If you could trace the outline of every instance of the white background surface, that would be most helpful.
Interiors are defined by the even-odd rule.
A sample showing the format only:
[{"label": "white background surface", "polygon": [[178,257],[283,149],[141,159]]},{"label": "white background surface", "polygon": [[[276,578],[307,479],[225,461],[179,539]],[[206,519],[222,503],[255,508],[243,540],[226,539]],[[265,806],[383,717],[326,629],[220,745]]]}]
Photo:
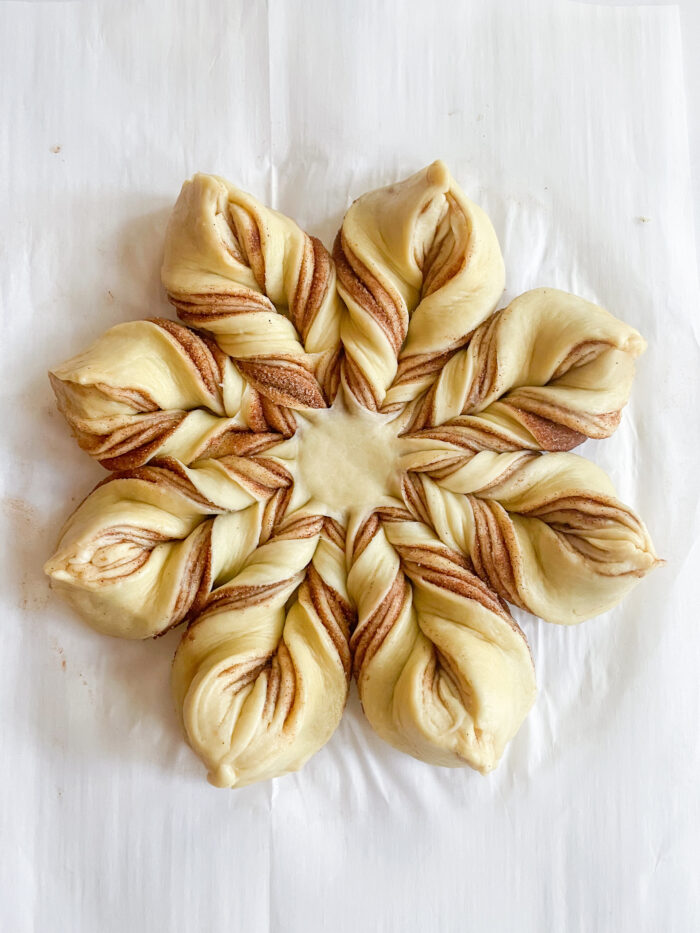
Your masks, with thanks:
[{"label": "white background surface", "polygon": [[[9,933],[184,931],[567,931],[696,931],[700,922],[699,663],[698,595],[699,310],[680,15],[677,6],[598,6],[576,2],[462,3],[337,2],[173,2],[154,4],[0,3],[0,147],[5,185],[0,231],[2,324],[3,506],[0,804],[0,929]],[[432,768],[384,747],[363,722],[355,695],[335,737],[301,773],[234,793],[214,790],[178,733],[169,697],[169,663],[180,633],[153,642],[123,643],[93,634],[51,596],[40,569],[67,514],[104,474],[77,449],[55,408],[44,372],[118,321],[169,313],[157,276],[165,222],[182,180],[197,170],[218,172],[297,219],[329,245],[350,198],[413,171],[439,156],[493,219],[507,263],[507,298],[535,285],[556,285],[601,303],[643,332],[650,342],[622,426],[613,438],[581,449],[612,474],[622,498],[640,510],[667,565],[641,584],[616,611],[573,630],[522,617],[539,673],[540,697],[498,771],[490,777]]]}]

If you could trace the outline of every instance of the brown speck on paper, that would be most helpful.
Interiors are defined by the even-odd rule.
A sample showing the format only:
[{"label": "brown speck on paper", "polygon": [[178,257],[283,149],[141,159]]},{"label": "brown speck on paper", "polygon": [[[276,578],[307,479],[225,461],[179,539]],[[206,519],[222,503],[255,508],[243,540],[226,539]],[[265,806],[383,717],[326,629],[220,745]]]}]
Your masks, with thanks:
[{"label": "brown speck on paper", "polygon": [[56,638],[51,637],[51,646],[56,654],[60,660],[61,670],[66,671],[67,667],[67,663],[64,654],[64,650],[62,646],[54,639]]},{"label": "brown speck on paper", "polygon": [[50,597],[48,590],[48,584],[44,587],[43,582],[39,583],[35,580],[30,579],[28,574],[23,574],[20,581],[21,597],[18,603],[19,609],[30,611],[44,609],[48,604]]},{"label": "brown speck on paper", "polygon": [[[5,497],[2,501],[2,510],[11,520],[15,527],[15,533],[24,543],[25,548],[31,548],[31,542],[42,533],[41,522],[37,510],[26,500],[16,497]],[[19,576],[19,598],[17,604],[21,609],[31,611],[45,608],[49,601],[50,595],[47,581],[37,573],[27,569]]]},{"label": "brown speck on paper", "polygon": [[7,497],[3,499],[3,511],[10,516],[21,519],[22,523],[29,527],[33,526],[37,516],[36,510],[30,503],[23,499],[11,497]]}]

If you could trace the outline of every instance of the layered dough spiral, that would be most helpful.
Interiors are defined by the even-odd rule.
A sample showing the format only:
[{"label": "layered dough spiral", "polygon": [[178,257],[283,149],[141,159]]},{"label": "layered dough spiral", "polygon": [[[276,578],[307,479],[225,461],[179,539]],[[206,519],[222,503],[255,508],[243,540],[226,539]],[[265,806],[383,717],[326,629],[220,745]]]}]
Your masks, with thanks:
[{"label": "layered dough spiral", "polygon": [[643,351],[646,344],[637,331],[612,316],[607,310],[566,292],[542,288],[526,292],[475,330],[467,348],[457,353],[445,365],[429,391],[414,407],[409,431],[440,427],[434,438],[450,439],[464,448],[569,450],[587,438],[605,438],[615,431],[633,384],[635,360]]},{"label": "layered dough spiral", "polygon": [[79,506],[62,530],[56,553],[45,566],[54,586],[94,628],[106,634],[130,638],[144,638],[157,635],[197,613],[214,584],[237,573],[242,555],[247,556],[269,533],[289,501],[291,477],[278,462],[261,458],[224,457],[218,460],[202,461],[189,468],[174,459],[163,459],[103,481]]},{"label": "layered dough spiral", "polygon": [[146,639],[188,622],[173,665],[173,692],[185,734],[216,786],[236,787],[296,770],[329,739],[340,720],[353,674],[368,722],[393,746],[431,764],[493,770],[535,699],[535,673],[527,640],[507,609],[508,602],[554,623],[573,624],[609,609],[658,562],[647,529],[596,466],[568,452],[587,438],[607,438],[619,424],[644,342],[637,332],[597,305],[555,289],[534,289],[496,312],[505,274],[496,235],[486,214],[465,196],[442,162],[436,162],[402,182],[364,195],[351,204],[331,254],[290,220],[216,176],[198,175],[184,185],[168,226],[161,277],[182,324],[160,318],[119,324],[49,375],[59,404],[80,446],[113,473],[90,493],[64,526],[56,553],[45,566],[54,586],[94,628],[109,635]]},{"label": "layered dough spiral", "polygon": [[429,763],[453,767],[467,765],[485,774],[495,767],[534,701],[536,690],[534,668],[525,636],[495,593],[470,571],[465,561],[438,541],[428,528],[399,511],[384,510],[361,523],[351,534],[348,588],[358,609],[358,623],[352,638],[354,668],[363,709],[378,734],[396,748]]},{"label": "layered dough spiral", "polygon": [[174,457],[188,464],[204,458],[259,453],[295,432],[295,423],[289,411],[253,389],[212,338],[165,319],[123,323],[108,330],[84,352],[50,371],[50,379],[60,408],[69,423],[80,446],[109,470],[125,470],[140,466],[156,457]]},{"label": "layered dough spiral", "polygon": [[211,333],[222,350],[236,361],[236,365],[248,382],[273,402],[296,410],[324,408],[338,391],[339,339],[342,306],[335,287],[335,268],[328,253],[319,240],[306,234],[290,218],[270,209],[218,176],[199,174],[184,184],[168,225],[161,281],[183,322]]},{"label": "layered dough spiral", "polygon": [[331,737],[340,719],[347,697],[350,674],[349,630],[353,613],[346,592],[342,530],[332,520],[313,515],[293,514],[277,529],[275,535],[250,556],[232,582],[212,592],[201,615],[189,628],[178,649],[173,666],[173,689],[188,741],[209,768],[209,781],[220,787],[240,786],[296,770]]},{"label": "layered dough spiral", "polygon": [[343,378],[354,398],[371,410],[396,411],[423,392],[455,349],[464,343],[470,333],[492,313],[504,287],[504,266],[496,235],[488,216],[465,196],[443,162],[438,161],[404,181],[363,195],[348,210],[332,251],[338,270],[338,287],[348,311],[341,328],[345,355]]},{"label": "layered dough spiral", "polygon": [[475,572],[506,600],[550,622],[574,624],[606,611],[618,603],[634,584],[658,563],[648,532],[636,514],[616,498],[614,487],[605,473],[589,461],[570,453],[541,454],[528,452],[502,453],[482,451],[467,459],[463,466],[441,469],[438,455],[431,466],[423,464],[419,471],[408,471],[404,479],[404,498],[414,514],[430,524],[443,542],[468,557]]}]

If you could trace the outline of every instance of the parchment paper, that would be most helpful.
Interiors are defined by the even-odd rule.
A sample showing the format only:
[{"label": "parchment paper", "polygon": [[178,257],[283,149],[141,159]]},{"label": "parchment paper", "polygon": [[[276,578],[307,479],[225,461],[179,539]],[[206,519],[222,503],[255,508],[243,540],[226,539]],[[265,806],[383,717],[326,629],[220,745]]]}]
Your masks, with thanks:
[{"label": "parchment paper", "polygon": [[[698,745],[700,635],[698,627],[699,297],[695,257],[679,16],[676,7],[607,7],[567,2],[253,2],[163,0],[157,3],[0,3],[0,149],[5,179],[1,242],[3,486],[0,807],[0,930],[116,933],[146,931],[533,931],[693,931],[700,923]],[[355,694],[335,738],[299,774],[240,791],[215,791],[179,735],[169,696],[169,663],[181,633],[141,644],[96,636],[50,595],[40,571],[65,516],[104,474],[78,449],[54,406],[45,372],[118,321],[170,313],[158,281],[166,217],[183,180],[197,170],[218,172],[287,213],[330,245],[346,205],[361,192],[409,174],[438,156],[444,158],[465,189],[492,216],[507,263],[507,299],[535,285],[555,285],[601,303],[643,332],[649,343],[622,426],[612,438],[580,449],[610,472],[622,498],[641,512],[667,565],[641,584],[614,612],[571,630],[519,615],[536,659],[540,697],[498,771],[490,776],[432,768],[389,749],[365,725]]]}]

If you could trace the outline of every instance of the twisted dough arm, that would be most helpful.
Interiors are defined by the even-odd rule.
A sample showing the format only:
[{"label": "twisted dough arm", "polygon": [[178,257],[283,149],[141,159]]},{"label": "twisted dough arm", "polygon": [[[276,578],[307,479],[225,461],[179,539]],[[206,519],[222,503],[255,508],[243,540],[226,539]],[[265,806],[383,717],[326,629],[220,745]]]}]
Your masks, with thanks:
[{"label": "twisted dough arm", "polygon": [[350,671],[349,632],[352,613],[346,592],[343,529],[330,519],[297,513],[286,519],[269,542],[254,552],[230,583],[212,592],[203,614],[191,624],[176,653],[172,674],[173,692],[189,744],[207,766],[209,782],[220,787],[239,787],[297,770],[330,739],[340,720],[347,698]]},{"label": "twisted dough arm", "polygon": [[464,558],[438,541],[431,531],[402,510],[389,510],[372,515],[353,529],[349,540],[350,566],[347,589],[357,605],[358,623],[351,640],[355,674],[364,711],[377,733],[394,747],[429,763],[453,767],[468,765],[483,773],[494,769],[534,701],[536,690],[534,668],[526,639],[499,598],[469,570]]},{"label": "twisted dough arm", "polygon": [[438,461],[405,474],[403,496],[412,513],[433,527],[441,540],[469,558],[475,572],[506,600],[550,622],[574,624],[611,609],[647,573],[659,563],[646,527],[634,512],[617,499],[611,482],[602,470],[585,459],[569,453],[498,453],[483,451],[455,469],[440,469]]},{"label": "twisted dough arm", "polygon": [[604,309],[566,292],[541,288],[523,294],[475,330],[467,348],[452,356],[425,397],[416,402],[408,432],[423,430],[425,435],[469,450],[492,449],[524,449],[569,450],[587,438],[609,437],[618,425],[622,408],[628,401],[634,376],[634,361],[643,351],[646,343],[636,330],[617,320]]},{"label": "twisted dough arm", "polygon": [[186,463],[213,457],[260,453],[296,430],[292,413],[272,403],[248,385],[212,338],[165,319],[124,323],[111,328],[86,350],[49,372],[60,410],[68,421],[80,446],[109,470],[128,470],[142,465],[152,458],[170,456]]},{"label": "twisted dough arm", "polygon": [[346,354],[342,377],[355,398],[369,410],[396,411],[425,391],[450,356],[494,309],[504,287],[504,266],[495,232],[485,212],[467,199],[443,163],[438,161],[402,182],[363,195],[348,209],[334,247],[339,291],[349,311],[342,324],[341,335]]},{"label": "twisted dough arm", "polygon": [[214,585],[233,574],[242,560],[270,533],[275,522],[285,511],[290,493],[291,475],[273,460],[226,457],[218,460],[202,461],[189,468],[169,458],[105,480],[81,504],[64,526],[56,552],[44,567],[54,589],[68,601],[91,626],[102,633],[127,638],[144,638],[162,633],[198,611]]},{"label": "twisted dough arm", "polygon": [[287,217],[272,210],[217,176],[198,174],[184,184],[167,228],[162,281],[182,321],[212,333],[223,351],[233,358],[246,379],[272,402],[295,409],[324,408],[337,392],[342,306],[335,287],[335,269],[330,256],[318,239],[309,236]]}]

